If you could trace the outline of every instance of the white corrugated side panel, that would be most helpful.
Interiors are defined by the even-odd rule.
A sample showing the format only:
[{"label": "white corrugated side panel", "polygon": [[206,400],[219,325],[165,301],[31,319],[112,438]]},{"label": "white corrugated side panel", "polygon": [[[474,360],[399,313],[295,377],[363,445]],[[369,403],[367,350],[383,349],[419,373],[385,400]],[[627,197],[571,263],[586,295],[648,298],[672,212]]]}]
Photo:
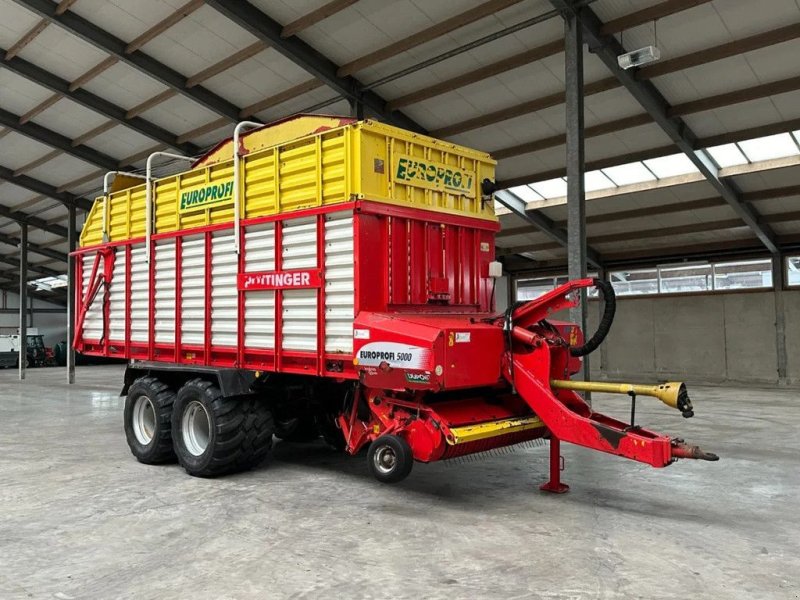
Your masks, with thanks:
[{"label": "white corrugated side panel", "polygon": [[205,240],[203,235],[196,235],[183,237],[181,252],[181,344],[198,345],[204,345],[205,293]]},{"label": "white corrugated side panel", "polygon": [[[84,320],[82,336],[85,340],[97,341],[101,339],[103,335],[103,314],[102,310],[103,296],[103,290],[102,286],[95,296],[94,300],[89,307]],[[82,296],[85,297],[87,291],[91,284],[91,276],[94,263],[97,258],[97,254],[85,254],[83,260],[82,283]],[[98,274],[102,275],[102,258],[101,263],[98,267]]]},{"label": "white corrugated side panel", "polygon": [[[317,289],[304,289],[302,290],[287,290],[283,292],[282,311],[282,347],[287,350],[315,351],[317,346]],[[309,217],[284,221],[282,233],[282,270],[307,269],[317,268],[317,248],[316,217]]]},{"label": "white corrugated side panel", "polygon": [[109,339],[113,341],[124,341],[125,338],[127,318],[125,300],[127,254],[124,247],[120,247],[116,250],[111,282],[109,288],[109,313],[110,317],[109,330]]},{"label": "white corrugated side panel", "polygon": [[175,306],[176,280],[175,239],[156,241],[154,252],[155,264],[155,321],[154,334],[156,343],[175,343]]},{"label": "white corrugated side panel", "polygon": [[238,256],[235,251],[233,230],[226,230],[213,233],[211,253],[212,262],[211,279],[212,290],[211,295],[211,344],[217,346],[237,346],[238,295],[237,288]]},{"label": "white corrugated side panel", "polygon": [[351,353],[353,348],[354,292],[354,261],[353,218],[351,210],[325,215],[325,287],[324,291],[325,305],[325,351],[330,352],[338,352]]},{"label": "white corrugated side panel", "polygon": [[149,284],[149,271],[146,259],[144,243],[132,246],[131,255],[131,295],[130,314],[131,342],[149,342],[149,330],[148,313],[150,297]]},{"label": "white corrugated side panel", "polygon": [[[245,347],[259,349],[271,349],[275,347],[275,321],[274,316],[275,292],[270,290],[263,291],[251,291],[244,294],[245,301],[244,308],[244,343]],[[267,223],[246,228],[244,236],[245,260],[245,272],[270,271],[274,270],[275,264],[274,223]]]}]

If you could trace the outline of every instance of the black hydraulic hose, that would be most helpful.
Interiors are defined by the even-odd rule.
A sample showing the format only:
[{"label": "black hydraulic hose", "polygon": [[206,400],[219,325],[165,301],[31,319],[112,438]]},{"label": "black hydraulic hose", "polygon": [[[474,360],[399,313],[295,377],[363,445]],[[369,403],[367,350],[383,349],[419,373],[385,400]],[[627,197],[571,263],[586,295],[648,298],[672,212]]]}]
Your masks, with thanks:
[{"label": "black hydraulic hose", "polygon": [[596,350],[606,337],[609,332],[614,319],[616,308],[616,299],[613,287],[610,282],[598,279],[594,279],[593,284],[599,291],[605,303],[604,312],[596,332],[583,345],[570,347],[570,354],[575,357],[580,357],[585,356]]}]

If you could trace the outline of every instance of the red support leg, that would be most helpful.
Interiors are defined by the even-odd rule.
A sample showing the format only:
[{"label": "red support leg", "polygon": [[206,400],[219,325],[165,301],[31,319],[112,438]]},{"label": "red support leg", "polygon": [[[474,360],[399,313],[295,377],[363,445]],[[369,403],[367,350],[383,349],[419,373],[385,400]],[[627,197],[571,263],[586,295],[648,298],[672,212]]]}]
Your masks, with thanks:
[{"label": "red support leg", "polygon": [[540,485],[540,490],[555,493],[564,493],[569,490],[569,486],[561,482],[560,477],[561,466],[560,445],[560,440],[551,433],[550,444],[550,479],[547,483]]}]

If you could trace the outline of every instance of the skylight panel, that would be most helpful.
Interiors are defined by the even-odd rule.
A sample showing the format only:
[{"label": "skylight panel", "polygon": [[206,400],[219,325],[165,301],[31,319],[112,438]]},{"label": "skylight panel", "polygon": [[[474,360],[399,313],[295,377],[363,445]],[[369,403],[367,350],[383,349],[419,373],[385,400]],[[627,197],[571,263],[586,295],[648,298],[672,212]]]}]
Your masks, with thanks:
[{"label": "skylight panel", "polygon": [[602,173],[602,171],[597,170],[585,173],[585,191],[590,192],[617,187],[607,176]]},{"label": "skylight panel", "polygon": [[699,171],[688,157],[682,153],[676,154],[643,161],[648,169],[660,179],[693,173]]},{"label": "skylight panel", "polygon": [[510,188],[507,190],[520,198],[526,202],[539,201],[543,199],[543,197],[532,189],[529,185],[526,185]]},{"label": "skylight panel", "polygon": [[537,193],[546,199],[561,197],[566,196],[567,192],[567,186],[566,181],[562,178],[559,178],[531,184],[530,187]]},{"label": "skylight panel", "polygon": [[650,181],[655,181],[656,177],[641,162],[637,162],[603,169],[603,173],[619,186],[623,186]]},{"label": "skylight panel", "polygon": [[28,286],[43,290],[48,290],[60,288],[67,286],[67,274],[56,276],[46,276],[29,282]]},{"label": "skylight panel", "polygon": [[795,143],[790,134],[784,133],[740,142],[739,146],[749,160],[754,162],[786,157],[800,154],[797,144]]},{"label": "skylight panel", "polygon": [[709,148],[707,150],[710,155],[720,168],[724,168],[747,164],[749,159],[742,153],[736,144],[731,143]]}]

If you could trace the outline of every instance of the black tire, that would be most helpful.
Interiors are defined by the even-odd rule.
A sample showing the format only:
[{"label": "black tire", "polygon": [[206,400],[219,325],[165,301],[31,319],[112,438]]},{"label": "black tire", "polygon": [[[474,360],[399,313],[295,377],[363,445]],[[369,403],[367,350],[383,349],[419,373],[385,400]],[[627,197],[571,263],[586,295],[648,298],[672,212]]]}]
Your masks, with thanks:
[{"label": "black tire", "polygon": [[313,418],[306,416],[293,418],[283,421],[276,421],[274,435],[280,439],[288,442],[299,443],[309,443],[315,441],[320,437],[320,433]]},{"label": "black tire", "polygon": [[411,472],[414,461],[412,450],[406,440],[396,435],[382,435],[371,443],[367,455],[369,468],[373,476],[382,483],[396,483],[406,478]]},{"label": "black tire", "polygon": [[138,461],[145,464],[158,464],[173,461],[175,457],[171,436],[171,417],[176,394],[163,383],[154,377],[145,376],[135,380],[128,390],[124,410],[124,428],[129,448]]},{"label": "black tire", "polygon": [[[225,398],[219,389],[210,382],[195,378],[179,389],[172,417],[173,444],[179,463],[189,475],[200,477],[213,477],[246,470],[258,465],[265,459],[271,448],[274,427],[272,413],[264,402],[253,396]],[[202,434],[205,427],[205,440]]]}]

